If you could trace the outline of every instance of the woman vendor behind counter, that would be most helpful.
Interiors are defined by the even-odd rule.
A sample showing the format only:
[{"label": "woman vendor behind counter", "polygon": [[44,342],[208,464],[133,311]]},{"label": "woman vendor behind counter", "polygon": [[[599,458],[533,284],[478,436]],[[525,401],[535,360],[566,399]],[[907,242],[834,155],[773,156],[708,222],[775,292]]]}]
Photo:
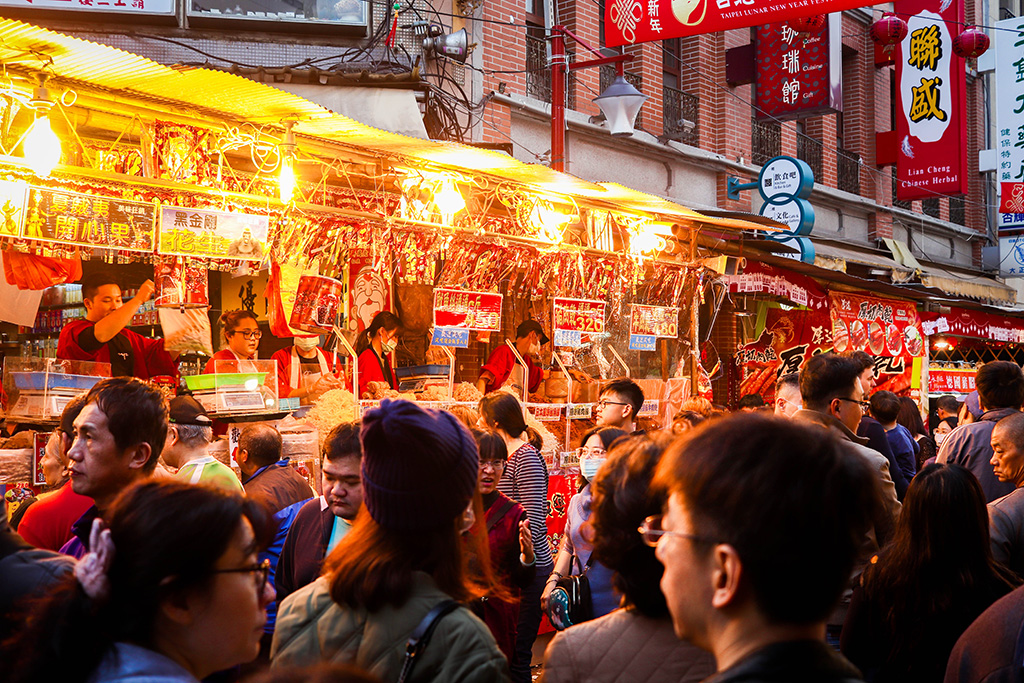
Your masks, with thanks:
[{"label": "woman vendor behind counter", "polygon": [[81,281],[86,318],[71,321],[61,330],[56,355],[58,359],[110,363],[112,376],[132,376],[142,379],[164,376],[176,377],[178,373],[175,363],[165,349],[163,338],[151,339],[126,328],[140,307],[154,292],[153,280],[144,281],[135,297],[123,303],[121,288],[111,275],[106,273],[93,273]]},{"label": "woman vendor behind counter", "polygon": [[253,312],[245,310],[231,310],[223,313],[219,320],[227,347],[216,352],[207,363],[204,370],[206,374],[233,372],[251,372],[255,370],[251,365],[239,361],[256,360],[259,343],[262,334],[258,326],[257,317]]},{"label": "woman vendor behind counter", "polygon": [[327,354],[318,346],[319,336],[304,337],[296,336],[293,340],[293,345],[279,350],[272,355],[271,359],[278,363],[278,397],[298,397],[305,402],[329,389],[339,388],[344,385],[334,374],[338,370],[336,354]]},{"label": "woman vendor behind counter", "polygon": [[359,394],[361,398],[369,381],[385,382],[393,389],[397,390],[398,384],[394,374],[391,355],[397,347],[401,321],[395,314],[385,311],[376,314],[360,338],[357,346],[359,382]]}]

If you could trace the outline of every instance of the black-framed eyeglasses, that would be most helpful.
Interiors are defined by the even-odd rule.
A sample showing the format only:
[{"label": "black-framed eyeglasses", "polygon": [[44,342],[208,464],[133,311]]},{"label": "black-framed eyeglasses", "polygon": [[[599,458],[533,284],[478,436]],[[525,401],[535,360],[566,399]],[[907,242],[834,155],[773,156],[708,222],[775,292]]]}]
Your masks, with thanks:
[{"label": "black-framed eyeglasses", "polygon": [[271,564],[268,558],[259,563],[237,568],[211,570],[211,573],[217,574],[224,573],[250,573],[254,574],[257,589],[261,593],[269,578]]},{"label": "black-framed eyeglasses", "polygon": [[870,403],[867,401],[860,401],[848,398],[842,397],[837,397],[838,400],[844,401],[857,404],[863,409],[861,410],[867,411],[870,407]]},{"label": "black-framed eyeglasses", "polygon": [[506,464],[506,461],[501,459],[497,459],[493,460],[479,460],[479,467],[482,471],[488,467],[494,470],[499,470],[504,468]]},{"label": "black-framed eyeglasses", "polygon": [[611,401],[602,399],[598,401],[595,406],[598,410],[602,409],[608,405],[620,405],[622,406],[631,405],[627,403]]},{"label": "black-framed eyeglasses", "polygon": [[660,538],[667,535],[685,538],[695,542],[712,543],[717,542],[710,538],[686,533],[666,530],[662,528],[663,515],[653,515],[647,517],[644,521],[638,528],[644,543],[651,547],[656,547]]},{"label": "black-framed eyeglasses", "polygon": [[240,334],[247,339],[252,340],[257,340],[261,338],[262,334],[261,330],[246,331],[248,330],[236,330],[231,333],[234,334]]}]

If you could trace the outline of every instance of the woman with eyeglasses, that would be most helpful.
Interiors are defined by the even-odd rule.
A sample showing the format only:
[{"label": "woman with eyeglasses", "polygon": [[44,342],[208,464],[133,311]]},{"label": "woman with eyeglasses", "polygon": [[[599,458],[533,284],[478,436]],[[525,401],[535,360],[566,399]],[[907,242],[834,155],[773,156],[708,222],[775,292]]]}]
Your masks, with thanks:
[{"label": "woman with eyeglasses", "polygon": [[164,683],[192,683],[256,658],[267,606],[275,594],[267,579],[269,566],[257,563],[257,554],[273,538],[273,523],[261,506],[239,495],[217,489],[175,482],[150,480],[133,486],[120,495],[107,514],[107,526],[97,519],[92,528],[89,553],[79,561],[73,576],[27,613],[24,625],[0,654],[3,666],[0,679],[13,683],[47,681],[103,683],[110,681],[160,681]]},{"label": "woman with eyeglasses", "polygon": [[608,451],[617,440],[629,434],[618,428],[605,427],[592,429],[581,438],[582,447],[578,449],[581,487],[578,493],[572,497],[568,505],[566,526],[552,572],[547,578],[541,600],[544,609],[548,610],[548,599],[558,579],[570,575],[586,574],[590,585],[593,618],[600,617],[619,607],[619,597],[612,586],[612,572],[594,556],[594,535],[589,523],[592,503],[592,489],[590,483],[606,460]]},{"label": "woman with eyeglasses", "polygon": [[393,390],[397,390],[398,383],[393,370],[393,355],[397,348],[402,324],[397,315],[387,311],[383,311],[376,314],[369,325],[359,337],[356,349],[358,356],[359,388],[359,397],[363,396],[369,382],[385,383]]},{"label": "woman with eyeglasses", "polygon": [[487,596],[476,604],[476,612],[487,625],[505,656],[511,662],[514,652],[519,614],[519,598],[521,591],[532,583],[536,574],[536,561],[530,527],[524,508],[496,489],[507,463],[508,453],[504,440],[495,432],[475,429],[471,430],[479,448],[479,472],[478,489],[482,499],[492,572],[507,594],[501,597]]},{"label": "woman with eyeglasses", "polygon": [[204,370],[207,374],[231,372],[251,372],[251,365],[242,361],[255,360],[262,333],[259,328],[257,317],[253,312],[245,310],[231,310],[223,313],[219,320],[227,347],[216,352],[207,363]]},{"label": "woman with eyeglasses", "polygon": [[688,642],[677,640],[660,583],[664,568],[655,555],[660,513],[665,503],[663,494],[652,490],[651,482],[665,447],[673,440],[667,434],[650,437],[633,437],[617,441],[600,471],[591,482],[593,543],[595,557],[613,573],[612,583],[622,596],[622,607],[600,617],[557,634],[546,649],[542,680],[546,683],[563,683],[571,681],[630,681],[692,683],[703,680],[715,672],[715,657]]}]

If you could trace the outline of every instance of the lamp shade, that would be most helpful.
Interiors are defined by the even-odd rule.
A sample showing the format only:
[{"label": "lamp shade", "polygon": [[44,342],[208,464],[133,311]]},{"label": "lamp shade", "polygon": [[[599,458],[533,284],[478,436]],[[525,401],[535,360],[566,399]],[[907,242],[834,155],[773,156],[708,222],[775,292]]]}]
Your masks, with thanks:
[{"label": "lamp shade", "polygon": [[594,99],[604,115],[612,136],[631,136],[634,132],[634,123],[641,107],[648,98],[625,80],[622,75],[618,75],[603,93]]}]

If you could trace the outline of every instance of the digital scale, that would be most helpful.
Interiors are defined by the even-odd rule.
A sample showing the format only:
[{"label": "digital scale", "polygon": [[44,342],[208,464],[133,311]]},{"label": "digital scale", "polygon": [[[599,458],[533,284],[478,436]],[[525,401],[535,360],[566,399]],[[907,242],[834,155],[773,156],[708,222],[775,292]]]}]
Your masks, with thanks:
[{"label": "digital scale", "polygon": [[48,391],[37,391],[25,390],[21,391],[18,400],[9,412],[9,417],[48,418],[60,418],[67,404],[81,392],[80,390],[55,388]]},{"label": "digital scale", "polygon": [[266,410],[265,400],[259,390],[248,390],[243,387],[236,389],[223,387],[216,391],[194,392],[193,397],[202,404],[205,409],[211,414],[245,412],[258,412]]}]

